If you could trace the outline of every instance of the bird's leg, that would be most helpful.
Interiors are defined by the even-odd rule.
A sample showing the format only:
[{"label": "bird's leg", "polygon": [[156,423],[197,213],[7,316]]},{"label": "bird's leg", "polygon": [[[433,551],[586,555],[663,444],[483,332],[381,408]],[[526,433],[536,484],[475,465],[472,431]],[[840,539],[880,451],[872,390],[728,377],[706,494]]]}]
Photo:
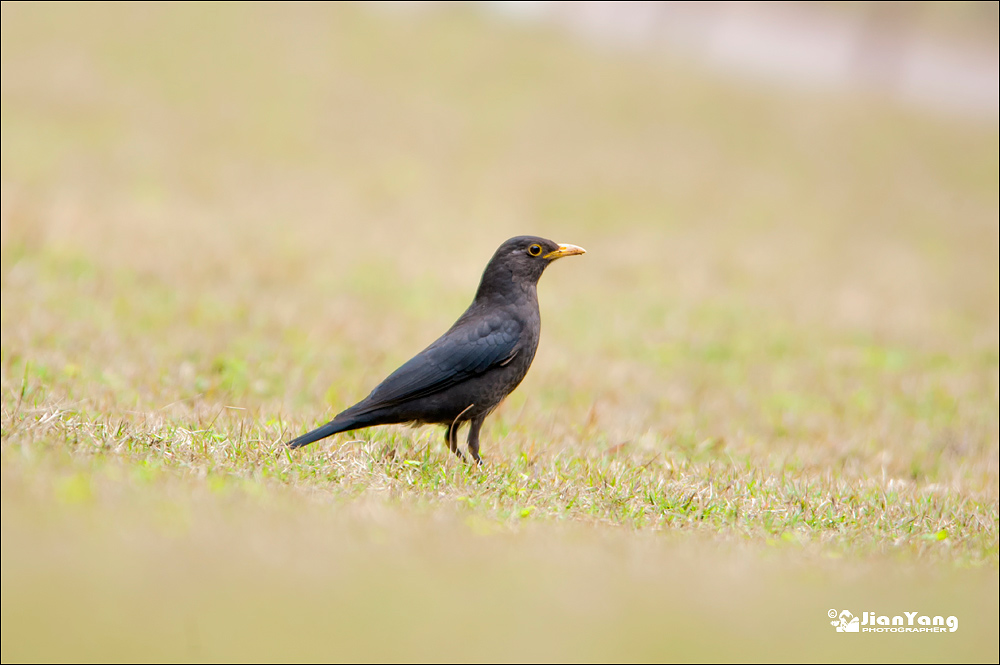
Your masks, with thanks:
[{"label": "bird's leg", "polygon": [[477,464],[481,466],[483,463],[479,453],[479,438],[480,430],[485,419],[485,415],[474,418],[470,422],[470,426],[467,443],[468,443],[468,451]]},{"label": "bird's leg", "polygon": [[474,406],[474,404],[470,404],[455,417],[448,429],[447,434],[449,448],[464,462],[467,460],[459,449],[457,439],[458,435],[458,431],[461,425],[461,417]]},{"label": "bird's leg", "polygon": [[447,443],[451,451],[459,457],[464,462],[466,461],[462,452],[458,447],[458,431],[461,424],[456,420],[446,429],[446,437]]}]

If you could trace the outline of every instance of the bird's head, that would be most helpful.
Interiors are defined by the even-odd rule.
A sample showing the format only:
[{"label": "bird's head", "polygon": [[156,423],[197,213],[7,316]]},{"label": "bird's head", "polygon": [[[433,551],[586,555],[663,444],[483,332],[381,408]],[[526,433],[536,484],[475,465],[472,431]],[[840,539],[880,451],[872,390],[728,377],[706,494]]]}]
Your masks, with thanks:
[{"label": "bird's head", "polygon": [[569,244],[560,244],[537,236],[518,236],[505,241],[496,251],[485,269],[477,296],[488,295],[490,291],[503,292],[511,288],[511,284],[524,286],[535,285],[546,267],[556,259],[586,253],[583,248]]}]

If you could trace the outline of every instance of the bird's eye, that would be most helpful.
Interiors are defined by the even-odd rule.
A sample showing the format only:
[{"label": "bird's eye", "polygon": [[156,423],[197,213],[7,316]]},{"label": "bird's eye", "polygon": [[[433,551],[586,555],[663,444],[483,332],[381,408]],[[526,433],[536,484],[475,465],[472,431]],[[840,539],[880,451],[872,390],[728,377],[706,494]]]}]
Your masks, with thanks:
[{"label": "bird's eye", "polygon": [[537,257],[542,253],[542,249],[540,245],[536,244],[531,244],[528,249],[528,253],[532,256]]}]

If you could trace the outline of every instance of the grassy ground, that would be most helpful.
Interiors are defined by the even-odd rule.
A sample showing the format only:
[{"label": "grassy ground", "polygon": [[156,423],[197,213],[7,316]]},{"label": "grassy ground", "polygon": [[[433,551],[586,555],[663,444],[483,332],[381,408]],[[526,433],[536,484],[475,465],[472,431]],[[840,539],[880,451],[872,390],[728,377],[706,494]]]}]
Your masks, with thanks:
[{"label": "grassy ground", "polygon": [[[716,79],[677,64],[588,49],[542,30],[484,22],[468,11],[399,15],[354,7],[5,5],[2,26],[2,603],[4,660],[132,658],[482,659],[998,659],[998,135],[996,123],[923,116],[880,100],[784,93]],[[385,375],[442,332],[464,308],[494,247],[521,232],[586,246],[587,256],[553,265],[540,284],[544,339],[529,377],[483,428],[484,470],[466,468],[450,456],[437,429],[380,428],[336,437],[290,455],[280,444],[361,398]],[[829,624],[829,610],[958,616],[960,630],[944,635],[838,635]]]}]

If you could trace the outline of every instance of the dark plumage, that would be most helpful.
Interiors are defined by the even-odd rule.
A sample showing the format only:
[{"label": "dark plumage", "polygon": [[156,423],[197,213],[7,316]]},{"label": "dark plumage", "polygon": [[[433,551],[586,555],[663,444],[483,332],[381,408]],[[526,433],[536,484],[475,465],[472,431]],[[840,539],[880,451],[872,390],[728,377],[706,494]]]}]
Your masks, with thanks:
[{"label": "dark plumage", "polygon": [[461,458],[456,435],[462,424],[469,421],[468,452],[480,464],[479,433],[485,418],[515,389],[527,373],[535,354],[540,334],[540,319],[536,288],[543,271],[554,259],[584,253],[582,248],[571,245],[561,245],[539,237],[522,236],[510,239],[499,247],[487,265],[472,304],[445,334],[390,375],[363,400],[340,413],[330,422],[289,442],[291,449],[304,446],[333,434],[378,425],[401,423],[443,424],[447,427],[446,437],[450,449]]}]

